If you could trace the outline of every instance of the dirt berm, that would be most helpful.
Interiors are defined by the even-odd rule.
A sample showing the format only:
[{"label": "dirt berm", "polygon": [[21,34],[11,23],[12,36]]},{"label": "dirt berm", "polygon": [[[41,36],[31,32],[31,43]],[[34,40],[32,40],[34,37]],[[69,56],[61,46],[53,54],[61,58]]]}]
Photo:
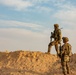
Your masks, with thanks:
[{"label": "dirt berm", "polygon": [[[13,52],[0,52],[0,75],[64,75],[62,74],[62,70],[61,63],[60,63],[61,61],[60,60],[56,55],[52,54],[46,54],[42,52],[36,51],[15,51]],[[70,61],[70,74],[68,75],[76,75],[76,54],[73,54]]]}]

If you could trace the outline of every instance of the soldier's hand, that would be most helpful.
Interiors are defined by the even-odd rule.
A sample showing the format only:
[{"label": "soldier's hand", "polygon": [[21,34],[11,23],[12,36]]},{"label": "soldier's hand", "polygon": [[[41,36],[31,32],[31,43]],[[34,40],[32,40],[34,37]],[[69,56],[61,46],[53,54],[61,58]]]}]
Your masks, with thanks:
[{"label": "soldier's hand", "polygon": [[58,41],[59,44],[61,44],[61,41]]}]

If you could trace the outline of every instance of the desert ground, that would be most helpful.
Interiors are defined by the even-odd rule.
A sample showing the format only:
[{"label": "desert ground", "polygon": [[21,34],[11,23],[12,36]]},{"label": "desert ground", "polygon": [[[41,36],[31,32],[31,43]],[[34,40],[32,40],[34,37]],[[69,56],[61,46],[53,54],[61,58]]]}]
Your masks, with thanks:
[{"label": "desert ground", "polygon": [[[0,52],[0,75],[63,75],[62,71],[61,62],[60,58],[59,58],[54,54],[47,54],[42,52],[36,51],[28,51],[24,50],[26,51],[20,50],[12,52]],[[68,75],[76,75],[76,54],[74,53],[71,57],[70,64],[69,62],[70,68],[70,74]]]}]

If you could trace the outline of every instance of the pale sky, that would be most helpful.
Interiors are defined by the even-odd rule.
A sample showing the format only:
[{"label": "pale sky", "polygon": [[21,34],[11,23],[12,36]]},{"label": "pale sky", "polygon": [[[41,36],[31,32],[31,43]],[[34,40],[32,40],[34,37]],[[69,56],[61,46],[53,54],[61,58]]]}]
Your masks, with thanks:
[{"label": "pale sky", "polygon": [[[37,51],[46,52],[48,47],[48,45],[50,41],[50,34],[53,30],[54,27],[52,26],[56,23],[58,23],[60,28],[64,28],[60,31],[62,31],[62,36],[65,36],[69,38],[69,42],[72,46],[72,49],[73,53],[76,53],[75,47],[76,43],[75,41],[76,37],[75,33],[76,31],[76,0],[0,0],[0,51],[4,51],[6,50],[11,51],[20,50],[24,50]],[[52,53],[55,53],[55,49],[53,47],[52,49]]]}]

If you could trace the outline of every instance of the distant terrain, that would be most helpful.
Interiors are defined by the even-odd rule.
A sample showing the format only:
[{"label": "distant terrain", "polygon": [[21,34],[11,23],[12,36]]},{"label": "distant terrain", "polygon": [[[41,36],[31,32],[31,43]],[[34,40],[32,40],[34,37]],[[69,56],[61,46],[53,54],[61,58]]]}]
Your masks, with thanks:
[{"label": "distant terrain", "polygon": [[[63,75],[62,72],[61,64],[60,57],[59,59],[56,55],[52,54],[46,54],[42,52],[34,51],[15,51],[13,52],[0,52],[0,75]],[[70,61],[70,69],[71,71],[69,75],[76,75],[76,54],[73,54]]]}]

